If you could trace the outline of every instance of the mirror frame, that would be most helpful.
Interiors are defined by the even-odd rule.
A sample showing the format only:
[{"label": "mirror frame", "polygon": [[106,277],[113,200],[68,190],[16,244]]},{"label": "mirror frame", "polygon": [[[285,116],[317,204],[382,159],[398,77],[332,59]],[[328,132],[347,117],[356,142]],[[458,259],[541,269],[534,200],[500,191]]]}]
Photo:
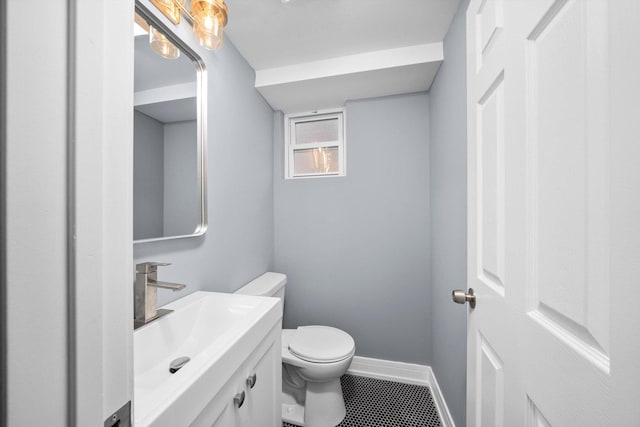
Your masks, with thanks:
[{"label": "mirror frame", "polygon": [[207,71],[203,60],[189,45],[178,37],[175,32],[162,22],[162,18],[157,16],[138,0],[135,0],[135,12],[160,31],[184,54],[194,63],[196,70],[196,90],[197,94],[196,101],[197,111],[196,115],[197,137],[197,165],[198,191],[200,206],[200,221],[192,234],[176,235],[133,240],[133,244],[161,241],[199,236],[204,235],[208,227],[207,186],[207,104]]}]

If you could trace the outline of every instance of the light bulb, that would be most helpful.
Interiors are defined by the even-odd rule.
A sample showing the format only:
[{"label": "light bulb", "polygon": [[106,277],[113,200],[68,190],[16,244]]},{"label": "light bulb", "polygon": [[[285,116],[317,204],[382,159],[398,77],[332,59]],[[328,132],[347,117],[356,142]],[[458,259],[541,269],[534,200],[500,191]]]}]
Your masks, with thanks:
[{"label": "light bulb", "polygon": [[204,29],[208,32],[212,32],[214,29],[214,22],[218,22],[216,21],[218,20],[214,21],[214,19],[210,16],[208,15],[204,17],[203,24]]},{"label": "light bulb", "polygon": [[212,50],[221,47],[223,43],[223,37],[224,27],[227,22],[227,8],[224,1],[210,0],[193,0],[191,3],[191,12],[194,18],[194,33],[203,47]]}]

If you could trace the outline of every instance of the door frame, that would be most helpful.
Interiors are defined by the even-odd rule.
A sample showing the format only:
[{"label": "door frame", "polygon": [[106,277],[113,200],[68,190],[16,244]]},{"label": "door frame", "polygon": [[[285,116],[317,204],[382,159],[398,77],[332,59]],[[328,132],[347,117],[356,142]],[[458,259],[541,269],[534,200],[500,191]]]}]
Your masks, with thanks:
[{"label": "door frame", "polygon": [[[70,0],[42,5],[29,11],[29,25],[24,25],[24,7],[19,0],[2,1],[2,45],[0,53],[2,71],[2,160],[0,164],[2,205],[0,243],[2,247],[2,347],[0,424],[23,425],[44,420],[48,426],[103,425],[104,419],[133,397],[132,353],[132,162],[133,120],[131,115],[133,78],[133,3],[127,0]],[[53,151],[57,156],[47,157]]]}]

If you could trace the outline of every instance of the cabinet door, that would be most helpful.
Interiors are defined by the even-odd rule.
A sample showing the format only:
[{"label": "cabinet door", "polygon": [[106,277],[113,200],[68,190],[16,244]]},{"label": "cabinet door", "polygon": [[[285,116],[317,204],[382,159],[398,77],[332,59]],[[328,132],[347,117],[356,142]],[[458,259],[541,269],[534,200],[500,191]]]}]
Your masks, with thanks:
[{"label": "cabinet door", "polygon": [[[271,331],[255,349],[243,364],[215,396],[190,427],[278,427],[282,426],[281,411],[281,357],[280,338],[281,330],[279,325],[274,327]],[[234,396],[244,394],[244,399],[241,406],[234,402]]]},{"label": "cabinet door", "polygon": [[241,427],[241,420],[238,414],[240,409],[244,410],[244,408],[237,408],[234,402],[234,396],[243,391],[243,380],[242,369],[239,369],[229,380],[216,395],[205,409],[199,415],[189,427]]},{"label": "cabinet door", "polygon": [[239,418],[237,415],[236,409],[232,402],[226,405],[223,411],[215,421],[211,425],[211,427],[240,427]]},{"label": "cabinet door", "polygon": [[[247,394],[245,404],[247,411],[239,412],[243,426],[260,427],[278,427],[282,425],[281,414],[281,380],[280,329],[271,335],[259,346],[255,354],[247,362],[245,373],[246,377],[245,381]],[[255,374],[255,381],[251,387],[253,376]]]}]

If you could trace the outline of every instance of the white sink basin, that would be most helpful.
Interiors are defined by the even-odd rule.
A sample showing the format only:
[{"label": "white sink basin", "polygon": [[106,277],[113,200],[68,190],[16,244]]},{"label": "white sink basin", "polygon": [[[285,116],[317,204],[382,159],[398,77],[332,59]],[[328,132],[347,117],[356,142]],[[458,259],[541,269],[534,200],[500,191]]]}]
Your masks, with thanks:
[{"label": "white sink basin", "polygon": [[[273,326],[281,320],[282,312],[280,300],[275,298],[208,292],[196,292],[162,307],[175,311],[134,331],[134,418],[136,427],[188,425],[190,419],[195,418],[209,400],[225,383],[236,369],[249,351],[254,348]],[[190,361],[174,374],[169,373],[169,365],[173,360],[184,356],[191,357]]]}]

